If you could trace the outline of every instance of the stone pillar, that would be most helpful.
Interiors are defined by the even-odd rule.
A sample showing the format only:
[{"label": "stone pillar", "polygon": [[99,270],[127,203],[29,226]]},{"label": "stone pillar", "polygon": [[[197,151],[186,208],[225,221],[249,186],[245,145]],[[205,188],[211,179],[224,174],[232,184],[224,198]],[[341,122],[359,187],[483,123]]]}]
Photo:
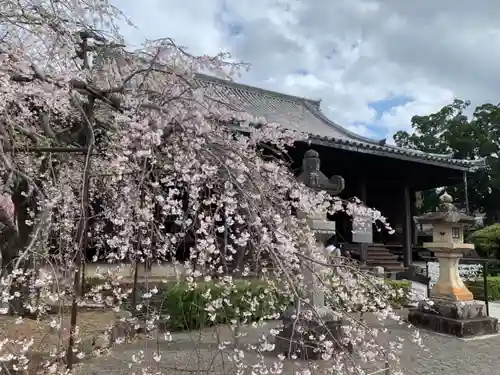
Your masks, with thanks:
[{"label": "stone pillar", "polygon": [[[317,213],[307,218],[308,226],[315,232],[316,244],[317,250],[319,254],[325,255],[325,262],[327,259],[325,248],[325,243],[331,236],[335,234],[335,222],[327,220],[326,213]],[[308,298],[314,309],[321,312],[325,306],[325,294],[319,281],[316,272],[319,268],[317,264],[313,262],[306,262],[305,267],[303,267],[303,273],[306,285],[308,286],[309,294]],[[303,213],[299,213],[299,217],[305,216]],[[313,258],[314,254],[308,254]]]}]

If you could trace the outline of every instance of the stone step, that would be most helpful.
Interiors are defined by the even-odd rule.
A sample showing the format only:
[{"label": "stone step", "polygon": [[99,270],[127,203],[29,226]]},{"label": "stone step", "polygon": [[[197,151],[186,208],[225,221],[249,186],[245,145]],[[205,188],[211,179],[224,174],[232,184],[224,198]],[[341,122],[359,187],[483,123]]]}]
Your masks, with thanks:
[{"label": "stone step", "polygon": [[368,256],[366,260],[368,261],[385,262],[389,261],[390,262],[394,262],[392,261],[398,262],[402,262],[396,257],[372,257]]},{"label": "stone step", "polygon": [[374,255],[381,254],[393,256],[397,257],[397,255],[392,253],[388,251],[380,251],[382,250],[378,251],[378,250],[376,251],[368,250],[367,253],[370,254]]},{"label": "stone step", "polygon": [[367,250],[369,252],[387,253],[393,254],[389,249],[385,248],[378,248],[368,247]]},{"label": "stone step", "polygon": [[371,251],[367,252],[367,255],[373,257],[385,257],[398,258],[398,256],[391,253],[383,252],[369,252]]},{"label": "stone step", "polygon": [[[377,266],[383,267],[385,272],[402,272],[404,269],[405,268],[401,266],[391,265],[379,265]],[[368,266],[371,267],[376,267],[374,266]]]},{"label": "stone step", "polygon": [[389,248],[383,245],[368,245],[369,248],[378,249],[385,249],[389,250]]},{"label": "stone step", "polygon": [[379,262],[368,259],[369,260],[365,263],[368,265],[372,267],[379,266],[385,267],[386,266],[390,266],[401,267],[402,262],[395,261]]},{"label": "stone step", "polygon": [[376,246],[368,245],[367,247],[370,249],[385,250],[390,251],[390,249],[386,247],[382,246]]},{"label": "stone step", "polygon": [[398,256],[390,253],[374,252],[368,252],[367,255],[373,257],[383,257],[398,258]]},{"label": "stone step", "polygon": [[380,251],[384,251],[391,252],[391,251],[388,247],[380,246],[373,246],[369,245],[366,247],[370,250]]},{"label": "stone step", "polygon": [[367,254],[367,258],[370,259],[380,259],[378,260],[387,259],[392,259],[396,260],[400,258],[397,256],[386,254],[379,254],[375,255],[371,254]]},{"label": "stone step", "polygon": [[379,266],[384,268],[385,272],[392,273],[396,272],[400,272],[404,270],[402,263],[398,258],[398,256],[394,254],[386,247],[382,244],[373,244],[368,247],[367,252],[367,265],[370,267],[374,267]]}]

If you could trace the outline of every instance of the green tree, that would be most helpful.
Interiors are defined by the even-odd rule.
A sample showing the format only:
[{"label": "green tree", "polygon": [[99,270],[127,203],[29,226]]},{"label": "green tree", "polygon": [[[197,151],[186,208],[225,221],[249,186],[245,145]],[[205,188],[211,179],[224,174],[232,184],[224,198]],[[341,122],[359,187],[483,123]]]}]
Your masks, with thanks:
[{"label": "green tree", "polygon": [[[500,164],[498,159],[500,127],[500,105],[486,104],[478,106],[470,117],[465,114],[471,102],[456,99],[453,103],[444,107],[437,112],[426,116],[413,116],[412,121],[413,134],[401,130],[394,135],[394,140],[398,146],[410,148],[432,153],[445,154],[452,154],[454,158],[470,159],[487,158],[488,169],[467,175],[469,206],[470,212],[479,211],[486,214],[486,222],[492,223],[500,220]],[[423,204],[420,210],[425,211],[435,208],[437,201],[437,194],[435,190],[423,192]],[[447,188],[456,197],[458,202],[464,204],[465,198],[464,184]]]}]

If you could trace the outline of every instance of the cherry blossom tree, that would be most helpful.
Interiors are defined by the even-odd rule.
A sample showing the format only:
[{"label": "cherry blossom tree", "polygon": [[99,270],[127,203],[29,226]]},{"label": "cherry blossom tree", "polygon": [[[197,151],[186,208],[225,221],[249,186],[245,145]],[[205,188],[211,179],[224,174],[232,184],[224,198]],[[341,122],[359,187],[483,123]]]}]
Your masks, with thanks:
[{"label": "cherry blossom tree", "polygon": [[[193,289],[200,283],[210,281],[225,292],[219,295],[205,293],[207,310],[214,320],[235,290],[237,277],[258,277],[267,289],[295,301],[308,302],[304,294],[303,270],[305,262],[313,262],[330,305],[347,321],[346,338],[364,361],[396,359],[400,344],[388,345],[377,342],[378,331],[367,326],[359,319],[359,311],[375,313],[380,319],[399,319],[387,299],[387,289],[352,264],[331,265],[304,220],[291,214],[295,209],[310,215],[320,211],[329,212],[366,210],[386,231],[391,229],[379,212],[307,188],[293,176],[284,156],[296,142],[305,141],[308,136],[250,116],[222,97],[216,90],[198,86],[195,73],[202,72],[233,80],[245,65],[233,62],[228,54],[196,57],[169,38],[147,41],[137,51],[127,47],[116,25],[128,20],[106,0],[7,0],[0,8],[0,78],[1,82],[0,163],[3,196],[0,209],[2,258],[3,312],[19,315],[18,324],[29,318],[46,318],[52,328],[59,326],[58,315],[50,315],[50,303],[71,303],[72,312],[68,341],[51,349],[52,357],[41,362],[40,372],[62,373],[85,355],[78,336],[78,309],[89,297],[118,312],[132,293],[132,312],[151,305],[145,319],[135,316],[127,320],[154,336],[160,317],[149,300],[160,291],[155,284],[138,296],[137,281],[132,291],[123,291],[118,273],[107,272],[101,285],[88,293],[82,289],[82,276],[89,246],[98,250],[93,260],[104,259],[120,268],[133,266],[136,282],[139,265],[172,260],[180,244],[191,238],[183,282]],[[277,333],[271,329],[258,346],[251,348],[234,339],[232,355],[226,353],[227,342],[219,347],[236,362],[240,373],[282,368],[284,358],[279,354],[269,366],[262,355],[274,348],[268,339]],[[0,344],[0,361],[22,368],[29,368],[32,339],[10,339]],[[335,351],[327,342],[323,349],[332,371],[358,373],[361,366],[347,350]],[[235,319],[227,323],[235,330],[249,321]],[[103,286],[113,289],[111,296],[102,294]],[[310,364],[299,364],[306,375]],[[114,330],[114,342],[123,341]],[[258,355],[245,357],[247,351]]]}]

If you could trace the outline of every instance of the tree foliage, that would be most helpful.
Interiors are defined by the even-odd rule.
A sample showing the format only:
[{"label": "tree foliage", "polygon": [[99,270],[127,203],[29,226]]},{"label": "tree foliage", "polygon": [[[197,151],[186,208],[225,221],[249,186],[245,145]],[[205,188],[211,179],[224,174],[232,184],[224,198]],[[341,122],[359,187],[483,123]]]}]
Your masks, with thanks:
[{"label": "tree foliage", "polygon": [[[470,212],[479,211],[485,213],[487,221],[491,223],[500,219],[500,164],[498,158],[500,144],[499,140],[500,130],[500,106],[491,104],[484,104],[476,107],[472,114],[468,117],[470,102],[457,99],[437,112],[424,116],[413,116],[412,121],[413,134],[401,130],[394,135],[394,140],[398,146],[415,149],[431,153],[444,154],[451,154],[454,158],[471,159],[486,158],[489,169],[467,175],[469,206]],[[424,204],[422,211],[432,210],[436,207],[437,196],[435,191],[424,192]],[[450,193],[465,207],[465,196],[464,183],[450,188]]]}]

